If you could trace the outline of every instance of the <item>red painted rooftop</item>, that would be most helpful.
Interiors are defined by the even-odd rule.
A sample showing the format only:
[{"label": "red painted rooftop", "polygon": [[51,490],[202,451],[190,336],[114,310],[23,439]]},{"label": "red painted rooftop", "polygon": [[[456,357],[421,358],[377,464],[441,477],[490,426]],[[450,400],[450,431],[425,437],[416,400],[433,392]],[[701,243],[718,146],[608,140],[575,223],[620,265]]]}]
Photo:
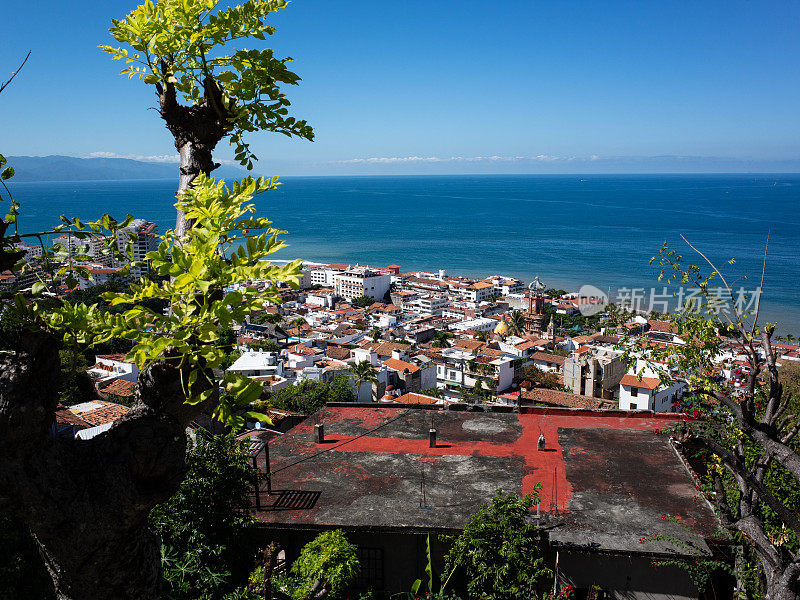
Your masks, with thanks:
[{"label": "red painted rooftop", "polygon": [[[273,494],[261,493],[261,509],[254,514],[265,527],[291,527],[410,528],[416,530],[458,530],[498,487],[519,494],[531,493],[537,483],[542,482],[540,509],[543,518],[558,526],[550,535],[566,545],[598,544],[606,549],[629,552],[658,551],[656,542],[640,545],[639,539],[659,532],[692,538],[698,547],[719,528],[713,513],[696,490],[695,482],[661,430],[684,418],[678,415],[533,408],[514,413],[442,411],[371,405],[325,408],[270,444]],[[314,436],[314,424],[324,423],[326,442],[318,444]],[[680,516],[688,530],[664,519],[662,515]],[[437,445],[430,448],[429,428],[437,429]],[[536,448],[540,434],[545,437],[545,450]]]}]

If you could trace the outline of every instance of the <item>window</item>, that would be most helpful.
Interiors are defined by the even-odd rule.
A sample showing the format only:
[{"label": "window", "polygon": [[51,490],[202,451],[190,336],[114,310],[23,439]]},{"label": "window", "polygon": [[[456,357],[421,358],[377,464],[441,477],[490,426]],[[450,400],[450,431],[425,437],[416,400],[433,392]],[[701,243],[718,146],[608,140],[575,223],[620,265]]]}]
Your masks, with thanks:
[{"label": "window", "polygon": [[354,583],[354,587],[361,589],[372,588],[382,591],[384,584],[383,559],[383,548],[364,548],[358,547],[358,556],[360,571]]},{"label": "window", "polygon": [[637,397],[638,395],[638,388],[636,387],[631,387],[631,390],[630,395],[633,397]]}]

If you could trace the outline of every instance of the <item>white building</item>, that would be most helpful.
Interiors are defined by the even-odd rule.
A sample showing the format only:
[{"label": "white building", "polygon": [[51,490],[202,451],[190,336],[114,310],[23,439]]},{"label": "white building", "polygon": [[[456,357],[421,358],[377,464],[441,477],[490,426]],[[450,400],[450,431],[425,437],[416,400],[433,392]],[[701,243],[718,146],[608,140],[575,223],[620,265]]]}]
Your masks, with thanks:
[{"label": "white building", "polygon": [[664,383],[657,377],[644,377],[639,378],[633,374],[626,374],[619,383],[619,409],[624,410],[651,410],[655,412],[674,412],[673,402],[683,396],[687,388],[686,382],[670,382]]},{"label": "white building", "polygon": [[442,309],[448,305],[448,300],[446,297],[432,296],[425,296],[415,299],[411,304],[411,310],[417,314],[426,315],[439,315],[442,313]]},{"label": "white building", "polygon": [[92,286],[106,283],[115,275],[119,273],[120,268],[107,266],[100,264],[87,264],[86,267],[90,273],[91,279],[87,279],[82,276],[78,276],[78,289],[84,290]]},{"label": "white building", "polygon": [[378,300],[382,300],[389,289],[391,281],[390,275],[364,267],[355,267],[339,273],[333,277],[334,293],[350,301],[361,296],[366,296]]},{"label": "white building", "polygon": [[244,375],[251,378],[272,376],[275,377],[284,377],[283,362],[276,352],[252,351],[246,351],[227,369],[227,371]]},{"label": "white building", "polygon": [[523,281],[515,278],[500,276],[492,276],[485,279],[483,281],[492,284],[495,293],[499,296],[506,296],[509,294],[516,294],[524,292],[525,290]]},{"label": "white building", "polygon": [[485,301],[496,292],[493,284],[485,281],[480,281],[472,284],[455,283],[450,286],[451,291],[463,299],[470,302],[477,303]]},{"label": "white building", "polygon": [[133,382],[138,380],[139,369],[135,363],[126,359],[124,354],[111,354],[109,355],[96,355],[96,361],[95,365],[87,370],[88,374],[92,377],[93,381],[99,384],[107,383],[117,379]]},{"label": "white building", "polygon": [[333,287],[334,283],[334,276],[342,272],[341,270],[331,268],[324,265],[309,267],[308,269],[309,277],[311,285],[320,285],[324,287]]},{"label": "white building", "polygon": [[486,383],[492,379],[497,392],[502,392],[511,386],[514,378],[514,358],[502,356],[487,362],[479,361],[477,356],[472,352],[455,348],[442,349],[442,361],[436,365],[437,388],[455,391],[463,387],[472,389],[478,380],[481,380],[483,387],[487,387]]},{"label": "white building", "polygon": [[[149,262],[144,260],[147,253],[157,248],[158,244],[156,224],[142,219],[134,219],[127,228],[118,230],[116,234],[119,251],[128,257],[130,261],[145,261],[145,265],[132,267],[130,273],[132,277],[141,277],[149,272]],[[127,249],[130,243],[130,254]]]},{"label": "white building", "polygon": [[487,318],[477,318],[456,323],[450,326],[451,331],[460,332],[470,330],[492,332],[499,322],[495,319]]}]

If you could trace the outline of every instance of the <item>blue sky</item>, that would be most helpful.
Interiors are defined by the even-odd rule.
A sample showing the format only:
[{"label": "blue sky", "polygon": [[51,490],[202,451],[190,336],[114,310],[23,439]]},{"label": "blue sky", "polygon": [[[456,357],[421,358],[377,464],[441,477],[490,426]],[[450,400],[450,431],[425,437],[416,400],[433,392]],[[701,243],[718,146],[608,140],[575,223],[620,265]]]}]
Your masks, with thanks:
[{"label": "blue sky", "polygon": [[[251,137],[262,170],[286,174],[478,172],[800,171],[800,2],[583,2],[526,0],[405,2],[296,0],[272,20],[278,31],[268,43],[280,55],[294,56],[293,68],[303,79],[299,87],[288,89],[296,114],[314,125],[318,139],[313,144],[262,133]],[[13,84],[0,97],[3,118],[2,153],[14,155],[67,155],[171,156],[175,149],[155,110],[151,87],[118,76],[119,66],[96,47],[112,41],[107,31],[111,17],[123,17],[136,3],[117,0],[38,1],[10,3],[0,24],[0,74],[10,74],[29,48],[33,56]],[[225,141],[216,152],[221,160],[233,157]]]}]

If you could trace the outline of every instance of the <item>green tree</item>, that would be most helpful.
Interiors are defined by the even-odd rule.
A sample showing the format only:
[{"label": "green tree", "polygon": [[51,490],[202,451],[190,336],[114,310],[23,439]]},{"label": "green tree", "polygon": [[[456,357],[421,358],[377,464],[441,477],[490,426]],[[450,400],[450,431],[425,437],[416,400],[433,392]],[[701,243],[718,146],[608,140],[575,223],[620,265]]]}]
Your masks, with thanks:
[{"label": "green tree", "polygon": [[370,385],[371,397],[373,394],[373,386],[378,386],[378,380],[375,368],[367,361],[363,361],[349,365],[349,374],[355,386],[357,396],[360,395],[361,388],[364,383],[369,383]]},{"label": "green tree", "polygon": [[544,542],[541,531],[528,522],[529,509],[537,503],[541,484],[537,484],[534,492],[520,499],[514,494],[496,491],[489,503],[484,505],[472,516],[462,532],[455,540],[445,559],[445,573],[459,568],[465,579],[469,597],[487,600],[518,600],[522,598],[535,598],[552,584],[553,572],[546,566],[542,551]]},{"label": "green tree", "polygon": [[72,349],[64,349],[59,352],[61,364],[61,386],[59,392],[59,401],[66,406],[69,406],[86,401],[96,395],[93,381],[87,372],[88,363],[84,355]]},{"label": "green tree", "polygon": [[350,377],[343,375],[337,375],[330,383],[311,381],[304,381],[298,384],[286,387],[275,392],[269,400],[272,406],[305,414],[311,414],[322,408],[329,402],[354,402],[356,398],[351,382]]},{"label": "green tree", "polygon": [[201,429],[196,433],[196,441],[187,454],[188,471],[177,493],[151,511],[149,521],[153,531],[161,537],[166,595],[173,600],[205,600],[220,599],[245,582],[252,568],[259,543],[254,521],[249,513],[251,492],[258,475],[250,463],[247,448],[237,443],[232,435],[212,435]]},{"label": "green tree", "polygon": [[342,530],[333,530],[321,534],[303,547],[298,558],[291,567],[291,576],[284,581],[293,600],[308,600],[329,597],[333,599],[341,597],[343,593],[355,579],[359,571],[359,563],[357,555],[357,547],[349,542]]},{"label": "green tree", "polygon": [[372,305],[375,301],[374,299],[368,296],[362,295],[351,300],[350,305],[357,306],[362,308],[366,308]]},{"label": "green tree", "polygon": [[[735,539],[746,546],[748,555],[738,557],[736,568],[742,593],[747,585],[749,595],[762,595],[770,600],[796,600],[800,594],[800,452],[797,435],[800,430],[800,404],[789,375],[782,382],[772,342],[774,324],[758,325],[760,294],[751,313],[740,312],[733,292],[724,274],[704,255],[688,244],[708,265],[710,273],[706,276],[699,265],[690,263],[664,243],[656,260],[666,284],[677,281],[699,287],[709,304],[713,302],[712,289],[716,284],[727,294],[728,310],[702,312],[695,303],[685,305],[672,322],[686,342],[679,353],[651,350],[653,362],[675,368],[689,385],[693,395],[678,407],[695,418],[682,424],[674,433],[691,459],[704,463],[705,475],[702,488],[716,508],[724,525]],[[715,361],[721,354],[719,332],[724,322],[727,331],[734,333],[733,342],[753,366],[742,391],[733,391],[718,381]],[[754,558],[762,570],[755,584],[747,582],[747,556]],[[670,378],[670,372],[661,372],[662,378]]]},{"label": "green tree", "polygon": [[282,322],[283,318],[281,314],[277,313],[261,313],[252,316],[250,320],[251,323],[261,325],[269,323],[274,324],[278,324]]},{"label": "green tree", "polygon": [[453,336],[449,333],[445,331],[438,331],[434,336],[432,342],[432,347],[439,348],[449,348],[449,341]]},{"label": "green tree", "polygon": [[530,365],[523,369],[523,379],[527,380],[533,384],[534,386],[549,389],[557,389],[561,387],[557,376],[551,372],[546,372],[534,365]]},{"label": "green tree", "polygon": [[516,336],[522,336],[525,330],[525,318],[522,312],[518,310],[515,310],[510,313],[508,323],[509,333]]},{"label": "green tree", "polygon": [[[306,122],[288,115],[290,103],[280,85],[296,85],[301,79],[286,67],[291,58],[278,59],[271,48],[235,48],[243,38],[263,41],[275,31],[266,21],[269,16],[287,5],[286,0],[249,0],[228,9],[219,9],[217,0],[147,0],[124,19],[112,21],[111,34],[122,46],[101,48],[126,65],[120,73],[131,78],[136,77],[155,88],[160,115],[172,135],[181,160],[178,191],[188,188],[199,173],[209,175],[218,165],[213,161],[212,152],[219,141],[228,136],[235,149],[235,159],[250,170],[256,158],[245,141],[246,133],[264,130],[312,140],[313,132]],[[183,213],[179,213],[175,229],[178,238],[182,237],[191,225]]]}]

